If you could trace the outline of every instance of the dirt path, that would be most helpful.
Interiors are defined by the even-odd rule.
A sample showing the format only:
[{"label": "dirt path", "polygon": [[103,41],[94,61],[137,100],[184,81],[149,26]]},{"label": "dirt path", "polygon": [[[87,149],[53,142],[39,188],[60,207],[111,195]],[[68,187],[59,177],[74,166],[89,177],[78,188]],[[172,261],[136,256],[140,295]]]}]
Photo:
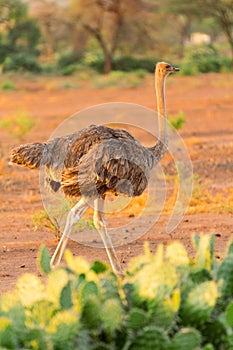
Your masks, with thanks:
[{"label": "dirt path", "polygon": [[[200,186],[214,197],[216,193],[221,193],[220,201],[224,201],[222,196],[229,198],[233,188],[233,75],[217,75],[211,74],[195,77],[175,77],[170,80],[167,87],[168,114],[174,115],[183,110],[186,120],[185,125],[180,132],[188,147],[194,168],[194,173],[198,175]],[[16,167],[8,166],[6,156],[11,148],[20,142],[13,139],[8,132],[0,128],[0,270],[0,292],[5,292],[13,288],[19,275],[25,272],[34,272],[39,274],[36,264],[36,259],[39,246],[44,242],[48,247],[51,254],[54,250],[57,241],[48,228],[40,227],[35,231],[32,219],[36,212],[43,209],[39,191],[38,172]],[[130,102],[140,104],[154,109],[153,77],[149,77],[144,86],[130,89],[107,88],[98,90],[86,88],[76,90],[72,89],[46,89],[44,82],[20,80],[16,81],[17,90],[9,92],[2,92],[0,98],[0,118],[4,118],[18,110],[26,110],[37,119],[37,125],[24,141],[26,142],[46,140],[57,126],[69,116],[86,107],[96,104],[114,101]],[[210,198],[204,193],[196,200],[204,201],[201,211],[199,206],[190,214],[186,215],[176,230],[169,236],[164,233],[164,228],[167,221],[167,215],[162,215],[157,223],[142,237],[130,244],[121,247],[117,249],[124,267],[130,258],[142,252],[143,242],[148,239],[151,243],[151,248],[154,252],[158,243],[168,244],[173,240],[181,240],[192,255],[191,238],[192,233],[214,233],[216,237],[216,257],[221,258],[226,248],[227,243],[233,233],[233,208],[231,204],[222,203],[222,208],[218,210],[209,202]],[[104,249],[95,249],[81,245],[74,241],[70,241],[69,247],[75,255],[79,254],[90,260],[97,259],[107,260]],[[165,168],[167,164],[166,158],[164,162]]]}]

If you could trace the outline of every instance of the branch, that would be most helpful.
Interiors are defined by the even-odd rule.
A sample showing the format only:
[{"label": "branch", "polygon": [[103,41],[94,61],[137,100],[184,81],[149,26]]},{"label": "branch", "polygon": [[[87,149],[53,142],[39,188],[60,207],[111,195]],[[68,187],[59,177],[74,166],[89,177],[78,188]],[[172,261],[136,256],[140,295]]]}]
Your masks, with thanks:
[{"label": "branch", "polygon": [[116,21],[116,26],[112,41],[111,50],[111,54],[115,54],[114,53],[117,48],[120,35],[120,30],[123,24],[123,16],[119,8],[119,12],[115,15],[117,16]]},{"label": "branch", "polygon": [[83,25],[86,30],[94,36],[99,43],[105,54],[109,55],[109,51],[102,35],[101,34],[100,30],[96,28],[94,28],[88,24],[85,24]]},{"label": "branch", "polygon": [[226,35],[228,38],[230,44],[233,49],[233,38],[231,28],[231,23],[228,12],[226,10],[222,9],[221,8],[219,19],[222,25],[223,30],[224,30]]}]

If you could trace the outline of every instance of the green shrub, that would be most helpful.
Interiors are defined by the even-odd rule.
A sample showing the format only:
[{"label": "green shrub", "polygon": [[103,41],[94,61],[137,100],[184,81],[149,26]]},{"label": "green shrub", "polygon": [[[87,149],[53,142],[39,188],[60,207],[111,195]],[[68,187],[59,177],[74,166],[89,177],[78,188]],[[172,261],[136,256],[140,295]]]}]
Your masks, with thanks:
[{"label": "green shrub", "polygon": [[[143,70],[144,71],[152,73],[154,72],[156,62],[160,60],[153,58],[154,59],[146,58],[135,58],[132,56],[124,56],[126,57],[114,58],[112,64],[112,69],[117,71],[121,71],[128,72],[141,70],[141,74]],[[94,59],[89,61],[88,64],[93,68],[100,73],[104,73],[104,58],[100,56],[100,57]]]},{"label": "green shrub", "polygon": [[37,61],[36,57],[30,54],[23,52],[25,53],[17,53],[9,55],[4,61],[3,64],[3,72],[11,71],[24,70],[33,72],[37,73],[41,71],[41,69]]},{"label": "green shrub", "polygon": [[51,63],[45,63],[47,64],[43,64],[41,68],[42,72],[42,73],[50,75],[49,74],[55,73],[56,69],[55,64]]},{"label": "green shrub", "polygon": [[182,64],[181,74],[186,75],[194,75],[199,73],[218,72],[223,70],[230,71],[231,69],[231,59],[226,58],[219,55],[216,49],[211,45],[201,45],[199,46],[191,47],[187,49]]},{"label": "green shrub", "polygon": [[45,247],[41,248],[38,260],[40,271],[48,277],[45,285],[36,275],[26,273],[20,277],[15,290],[2,296],[0,300],[0,349],[36,349],[40,350],[59,349],[76,349],[95,350],[99,349],[120,350],[155,350],[195,350],[232,349],[233,339],[232,333],[233,317],[233,243],[230,244],[225,258],[220,262],[214,259],[214,237],[207,236],[195,237],[193,241],[196,252],[196,260],[191,260],[182,244],[176,241],[165,248],[160,244],[155,254],[151,253],[149,247],[145,246],[145,254],[131,260],[124,279],[118,278],[106,264],[97,261],[91,264],[79,257],[73,257],[69,251],[65,252],[66,266],[51,270],[49,254]]},{"label": "green shrub", "polygon": [[178,111],[180,112],[176,115],[170,116],[169,119],[170,124],[177,130],[181,129],[185,123],[186,119],[185,121],[185,115],[183,111]]},{"label": "green shrub", "polygon": [[81,62],[82,56],[82,54],[78,51],[70,51],[70,50],[61,54],[57,62],[57,65],[58,69],[61,69],[71,65],[73,65]]},{"label": "green shrub", "polygon": [[4,81],[1,86],[1,89],[4,91],[10,90],[14,90],[15,88],[15,86],[13,82],[9,81]]},{"label": "green shrub", "polygon": [[76,70],[76,66],[73,64],[71,64],[61,69],[60,71],[63,76],[68,76],[73,74]]},{"label": "green shrub", "polygon": [[61,75],[65,75],[64,76],[72,75],[77,70],[78,64],[80,64],[82,61],[82,54],[80,53],[81,52],[68,50],[60,55],[59,59],[57,60],[56,67],[59,73],[60,71]]},{"label": "green shrub", "polygon": [[116,70],[120,70],[128,72],[133,71],[140,69],[144,69],[148,72],[154,72],[155,66],[155,65],[158,60],[154,59],[142,58],[135,58],[132,56],[127,56],[125,57],[117,58],[113,60],[113,69]]}]

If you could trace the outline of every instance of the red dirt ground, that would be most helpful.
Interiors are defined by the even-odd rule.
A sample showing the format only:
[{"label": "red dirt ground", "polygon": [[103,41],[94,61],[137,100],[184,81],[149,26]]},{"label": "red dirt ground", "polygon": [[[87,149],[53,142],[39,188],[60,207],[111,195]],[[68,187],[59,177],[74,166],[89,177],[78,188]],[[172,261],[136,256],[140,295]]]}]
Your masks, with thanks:
[{"label": "red dirt ground", "polygon": [[[96,104],[117,101],[137,103],[153,109],[155,105],[155,100],[153,88],[153,76],[147,78],[143,85],[135,88],[120,88],[112,87],[100,89],[89,88],[88,84],[81,89],[56,88],[59,79],[32,78],[28,79],[15,78],[15,91],[2,92],[0,98],[0,118],[4,118],[19,110],[27,111],[37,120],[37,124],[27,137],[22,141],[14,140],[9,132],[0,127],[0,193],[1,197],[0,206],[0,293],[6,292],[14,287],[17,279],[22,273],[29,272],[39,274],[36,263],[38,249],[42,243],[46,244],[51,254],[54,250],[57,243],[56,239],[49,229],[42,227],[35,231],[32,219],[35,212],[43,209],[39,189],[38,172],[15,166],[9,166],[7,157],[11,148],[19,143],[37,141],[45,141],[59,124],[69,116],[86,107]],[[212,194],[221,193],[228,197],[233,188],[233,74],[210,74],[194,77],[184,77],[178,76],[170,78],[167,85],[167,97],[168,113],[173,116],[182,110],[185,114],[186,122],[180,133],[188,147],[192,161],[194,170],[203,185],[208,187]],[[148,239],[154,252],[158,243],[168,244],[174,240],[179,240],[183,242],[191,255],[193,254],[191,239],[193,233],[214,233],[216,237],[216,257],[221,258],[226,249],[227,243],[233,233],[233,209],[232,205],[220,211],[213,210],[211,203],[206,202],[201,210],[198,206],[191,214],[186,214],[181,223],[171,236],[164,233],[164,229],[167,216],[163,214],[158,222],[142,237],[130,244],[116,249],[124,267],[129,259],[143,251],[143,242]],[[89,260],[100,259],[107,261],[106,252],[102,249],[95,249],[81,245],[71,240],[68,245],[75,255],[81,255]],[[61,78],[71,80],[76,78]],[[1,78],[0,83],[5,79]]]}]

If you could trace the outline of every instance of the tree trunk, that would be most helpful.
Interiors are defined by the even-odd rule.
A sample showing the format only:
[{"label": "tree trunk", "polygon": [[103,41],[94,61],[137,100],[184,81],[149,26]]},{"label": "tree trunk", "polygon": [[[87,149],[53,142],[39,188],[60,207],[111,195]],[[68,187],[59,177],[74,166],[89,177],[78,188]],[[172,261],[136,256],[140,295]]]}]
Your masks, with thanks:
[{"label": "tree trunk", "polygon": [[103,37],[98,29],[92,28],[89,24],[85,24],[84,27],[87,30],[95,37],[99,44],[103,52],[104,58],[105,59],[104,66],[104,73],[107,74],[112,70],[112,55],[110,51],[109,51],[106,43],[105,42]]},{"label": "tree trunk", "polygon": [[[103,53],[104,59],[105,60],[104,65],[104,73],[107,74],[112,71],[112,63],[114,54],[118,46],[120,30],[123,23],[123,13],[121,9],[121,0],[97,0],[97,5],[101,8],[102,12],[102,17],[100,17],[101,20],[97,28],[95,28],[89,24],[84,24],[84,28],[93,36],[94,36],[98,43]],[[105,12],[113,13],[114,19],[112,19],[111,34],[112,34],[111,39],[107,39],[104,35],[103,26],[103,21]]]},{"label": "tree trunk", "polygon": [[179,44],[178,57],[179,59],[183,59],[184,55],[184,52],[185,44],[188,34],[190,27],[190,18],[186,17],[188,18],[185,18],[181,19],[183,23],[181,23],[180,35],[179,40]]},{"label": "tree trunk", "polygon": [[219,21],[224,33],[225,33],[227,39],[230,46],[231,54],[232,66],[232,70],[233,68],[233,38],[232,29],[232,24],[230,16],[227,10],[225,9],[221,9],[219,12]]},{"label": "tree trunk", "polygon": [[107,74],[111,72],[112,68],[112,58],[111,53],[110,55],[107,51],[104,55],[105,60],[104,67],[104,74]]}]

